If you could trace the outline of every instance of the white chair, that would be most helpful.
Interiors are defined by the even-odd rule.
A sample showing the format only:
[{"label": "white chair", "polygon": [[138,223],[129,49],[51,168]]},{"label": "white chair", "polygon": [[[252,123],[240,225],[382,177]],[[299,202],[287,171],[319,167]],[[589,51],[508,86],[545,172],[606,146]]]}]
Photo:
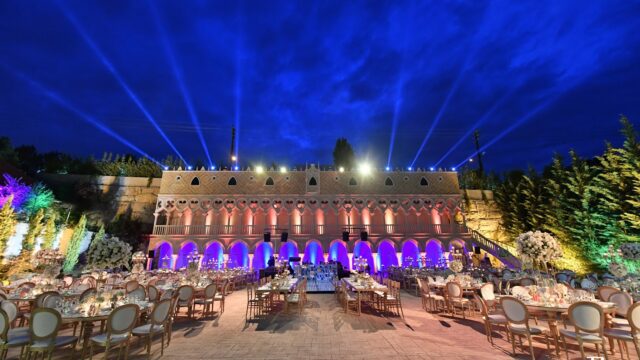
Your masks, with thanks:
[{"label": "white chair", "polygon": [[24,350],[24,346],[28,344],[29,340],[27,333],[16,335],[10,334],[10,326],[11,322],[9,317],[4,310],[0,309],[0,360],[6,359],[9,348],[21,347],[20,359],[22,357]]},{"label": "white chair", "polygon": [[146,337],[147,343],[146,345],[148,358],[151,358],[151,343],[153,335],[162,334],[161,345],[161,357],[163,354],[165,337],[166,333],[166,328],[170,314],[172,299],[166,299],[155,304],[147,324],[137,327],[132,330],[132,335],[139,337]]},{"label": "white chair", "polygon": [[134,298],[139,300],[143,300],[146,299],[146,292],[144,287],[140,285],[137,288],[127,293],[127,296],[130,298]]},{"label": "white chair", "polygon": [[462,310],[462,317],[466,319],[464,311],[466,307],[470,313],[471,307],[471,303],[468,299],[463,297],[463,288],[459,283],[455,282],[448,282],[446,285],[447,296],[447,300],[451,312],[455,316],[456,312],[455,311],[456,307],[460,307]]},{"label": "white chair", "polygon": [[137,280],[129,280],[125,285],[125,292],[128,293],[132,291],[133,291],[139,287],[139,284]]},{"label": "white chair", "polygon": [[150,302],[154,303],[158,301],[160,297],[160,293],[157,288],[153,285],[149,284],[147,287],[147,294]]},{"label": "white chair", "polygon": [[486,335],[488,341],[493,345],[493,338],[492,325],[502,325],[504,328],[507,339],[508,339],[507,318],[502,314],[490,314],[487,304],[484,299],[476,294],[473,294],[474,298],[480,308],[485,327],[485,331]]},{"label": "white chair", "polygon": [[584,344],[589,343],[595,345],[598,356],[600,356],[600,351],[598,345],[602,345],[604,357],[608,359],[605,343],[604,328],[605,317],[602,309],[599,304],[592,302],[583,301],[572,304],[569,308],[568,311],[570,322],[574,325],[575,331],[564,329],[560,329],[560,335],[568,358],[568,354],[566,342],[567,337],[578,342],[579,347],[582,359],[585,359]]},{"label": "white chair", "polygon": [[627,342],[632,342],[636,350],[636,353],[640,359],[640,302],[632,305],[629,308],[626,315],[630,329],[629,330],[617,328],[610,328],[604,329],[604,335],[610,339],[617,341],[620,348],[621,355],[623,354],[622,343],[626,344],[624,347],[627,354],[627,358],[630,359],[628,348],[626,345]]},{"label": "white chair", "polygon": [[623,318],[615,317],[611,319],[611,323],[616,326],[629,326],[629,322],[626,318],[628,311],[634,301],[631,295],[625,292],[621,291],[614,293],[609,296],[609,302],[615,303],[616,307],[616,315]]},{"label": "white chair", "polygon": [[125,354],[128,354],[130,336],[133,329],[139,316],[139,307],[135,304],[127,304],[119,307],[112,311],[107,320],[107,332],[91,337],[89,346],[90,356],[92,360],[94,345],[106,348],[104,358],[108,358],[109,350],[114,346],[119,346],[121,352],[123,345],[125,348]]},{"label": "white chair", "polygon": [[[213,313],[213,307],[214,301],[217,291],[217,284],[213,283],[204,288],[204,297],[195,299],[194,305],[202,305],[202,317]],[[246,287],[249,289],[249,286]]]},{"label": "white chair", "polygon": [[520,340],[524,336],[528,338],[530,352],[532,360],[535,360],[532,343],[532,336],[541,335],[545,337],[547,348],[549,351],[549,330],[543,327],[531,325],[529,323],[530,316],[527,307],[519,300],[514,297],[506,296],[499,299],[508,323],[508,328],[512,344],[513,354],[515,357],[515,337],[518,336]]},{"label": "white chair", "polygon": [[442,295],[437,294],[431,291],[429,284],[431,280],[428,278],[426,279],[418,279],[418,283],[422,291],[421,295],[423,303],[423,307],[426,311],[429,306],[430,306],[432,310],[438,310],[438,306],[441,304],[443,309],[446,306],[445,299]]},{"label": "white chair", "polygon": [[614,287],[608,286],[601,286],[597,288],[596,292],[599,298],[603,301],[609,301],[609,296],[614,293],[620,291],[620,290]]},{"label": "white chair", "polygon": [[188,318],[191,318],[193,310],[193,299],[195,292],[194,288],[189,285],[182,285],[177,290],[177,311],[178,313],[181,307],[187,307]]},{"label": "white chair", "polygon": [[54,309],[58,307],[62,304],[64,300],[63,296],[58,293],[52,293],[45,297],[41,305],[43,307],[50,308],[54,308]]},{"label": "white chair", "polygon": [[54,350],[61,347],[71,346],[72,352],[72,359],[78,337],[74,336],[58,336],[58,332],[62,323],[61,315],[56,310],[48,308],[37,308],[31,313],[29,331],[29,342],[26,349],[26,356],[28,360],[33,352],[37,354],[33,357],[36,358],[38,353],[42,354],[43,358],[47,355],[50,359]]},{"label": "white chair", "polygon": [[216,295],[214,297],[214,305],[216,301],[220,303],[220,313],[224,312],[225,306],[226,295],[229,291],[230,283],[226,280],[223,284],[222,289],[221,291],[217,291]]},{"label": "white chair", "polygon": [[486,304],[489,308],[493,308],[495,307],[496,299],[494,291],[494,284],[491,282],[482,285],[480,289],[480,294],[482,298]]}]

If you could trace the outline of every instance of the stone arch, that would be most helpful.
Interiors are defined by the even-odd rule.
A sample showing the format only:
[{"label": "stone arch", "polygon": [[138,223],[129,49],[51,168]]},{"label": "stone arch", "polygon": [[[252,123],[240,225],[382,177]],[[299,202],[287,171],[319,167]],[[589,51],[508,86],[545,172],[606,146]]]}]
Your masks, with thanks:
[{"label": "stone arch", "polygon": [[427,262],[426,266],[433,266],[437,265],[441,258],[443,254],[443,247],[441,241],[434,238],[427,241],[425,246],[425,250]]},{"label": "stone arch", "polygon": [[[202,262],[204,266],[210,269],[222,269],[224,266],[224,246],[220,241],[214,240],[207,243],[204,247],[203,258]],[[217,262],[214,266],[213,261]]]},{"label": "stone arch", "polygon": [[228,255],[229,253],[229,263],[228,267],[232,268],[239,267],[249,267],[248,251],[249,247],[248,247],[247,243],[242,240],[234,240],[229,246]]},{"label": "stone arch", "polygon": [[321,262],[324,262],[324,256],[323,249],[322,245],[320,241],[313,239],[315,240],[310,240],[306,242],[304,255],[302,259],[303,263],[318,264]]},{"label": "stone arch", "polygon": [[[420,267],[420,253],[418,243],[415,239],[406,239],[402,244],[401,253],[402,251],[402,260],[403,266],[407,266]],[[409,256],[413,260],[408,261]]]},{"label": "stone arch", "polygon": [[378,243],[378,251],[377,249],[378,257],[378,262],[380,266],[379,268],[393,266],[398,266],[398,260],[395,246],[394,242],[388,239],[384,239]]},{"label": "stone arch", "polygon": [[262,242],[258,242],[256,245],[253,253],[252,268],[254,270],[262,269],[267,267],[269,258],[273,255],[273,247],[272,243]]},{"label": "stone arch", "polygon": [[171,243],[167,241],[159,242],[155,247],[154,252],[154,262],[157,268],[171,269],[173,264],[173,248]]},{"label": "stone arch", "polygon": [[339,239],[335,239],[330,243],[329,250],[329,260],[332,261],[339,262],[342,264],[343,268],[349,270],[350,268],[348,253],[347,244],[343,240]]},{"label": "stone arch", "polygon": [[175,269],[180,269],[184,268],[188,266],[188,255],[194,251],[199,249],[197,245],[194,241],[188,240],[180,244],[180,249],[178,255],[175,266]]},{"label": "stone arch", "polygon": [[168,221],[169,219],[167,210],[162,210],[157,212],[157,216],[155,221],[155,225],[168,225]]},{"label": "stone arch", "polygon": [[282,259],[287,260],[291,257],[297,257],[299,256],[299,252],[297,243],[294,241],[286,241],[288,242],[281,243],[279,251],[279,257]]},{"label": "stone arch", "polygon": [[[369,267],[369,272],[372,273],[380,267],[376,267],[371,249],[371,243],[359,240],[355,242],[353,249],[353,258],[362,257],[367,259],[367,263]],[[352,269],[355,269],[354,264],[350,264]]]}]

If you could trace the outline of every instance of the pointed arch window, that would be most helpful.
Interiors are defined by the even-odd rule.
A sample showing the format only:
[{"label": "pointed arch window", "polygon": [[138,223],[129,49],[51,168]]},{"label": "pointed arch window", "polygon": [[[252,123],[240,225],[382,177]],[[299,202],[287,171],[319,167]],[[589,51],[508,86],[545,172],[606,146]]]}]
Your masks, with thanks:
[{"label": "pointed arch window", "polygon": [[274,180],[270,177],[268,177],[265,183],[265,185],[269,186],[273,186],[274,184]]},{"label": "pointed arch window", "polygon": [[236,181],[235,177],[231,177],[228,182],[229,187],[230,186],[234,186],[237,185],[237,181]]},{"label": "pointed arch window", "polygon": [[428,186],[428,180],[427,182],[426,178],[422,177],[420,183],[421,186]]},{"label": "pointed arch window", "polygon": [[194,177],[191,182],[192,187],[193,186],[197,186],[200,185],[200,182],[198,177]]},{"label": "pointed arch window", "polygon": [[317,186],[317,179],[316,181],[315,177],[312,177],[309,181],[309,186]]},{"label": "pointed arch window", "polygon": [[356,182],[355,178],[351,178],[349,181],[349,185],[352,186],[356,186],[357,184],[357,180]]},{"label": "pointed arch window", "polygon": [[389,177],[387,177],[385,181],[385,186],[392,186],[394,185],[392,179]]}]

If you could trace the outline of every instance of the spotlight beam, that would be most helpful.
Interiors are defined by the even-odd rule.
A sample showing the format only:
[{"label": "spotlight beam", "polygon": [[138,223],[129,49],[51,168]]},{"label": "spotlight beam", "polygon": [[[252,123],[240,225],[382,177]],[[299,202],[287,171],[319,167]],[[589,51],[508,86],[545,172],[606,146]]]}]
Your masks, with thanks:
[{"label": "spotlight beam", "polygon": [[501,97],[476,123],[468,129],[468,131],[458,139],[458,140],[432,167],[437,167],[456,149],[473,133],[473,131],[485,123],[493,114],[510,96],[514,91],[512,90],[506,94]]},{"label": "spotlight beam", "polygon": [[404,76],[401,76],[396,86],[396,97],[393,114],[392,121],[392,125],[390,137],[389,149],[388,154],[388,158],[386,166],[390,167],[394,144],[395,143],[396,131],[402,104],[403,100]]},{"label": "spotlight beam", "polygon": [[70,22],[85,42],[117,81],[155,129],[184,163],[187,164],[187,162],[168,137],[160,127],[138,97],[125,81],[120,74],[93,40],[89,37],[84,29],[72,13],[59,2],[56,2],[65,16]]},{"label": "spotlight beam", "polygon": [[140,155],[144,156],[158,165],[163,166],[160,162],[120,135],[100,121],[80,110],[60,95],[52,90],[47,88],[42,84],[28,77],[19,71],[13,70],[14,76],[18,77],[40,92],[48,98],[62,107],[72,112],[88,123],[97,128],[104,133],[110,136],[131,149]]},{"label": "spotlight beam", "polygon": [[490,141],[468,156],[461,162],[455,168],[461,168],[468,160],[468,159],[472,158],[497,142],[517,128],[529,120],[556,100],[557,100],[558,96],[555,96],[548,99],[540,104],[531,111],[519,119],[510,126],[502,131],[495,137]]},{"label": "spotlight beam", "polygon": [[454,82],[450,88],[448,93],[437,114],[433,120],[429,129],[416,154],[411,164],[412,168],[414,166],[422,152],[424,148],[441,119],[444,113],[447,108],[450,101],[456,91],[467,68],[468,60],[463,66]]},{"label": "spotlight beam", "polygon": [[[235,137],[235,151],[234,155],[236,160],[234,165],[237,166],[238,164],[239,152],[239,141],[241,113],[242,85],[242,71],[241,67],[242,63],[241,58],[242,48],[240,35],[237,36],[236,43],[236,60],[235,58],[236,75],[234,87],[235,96],[234,111]],[[238,33],[240,34],[240,30]]]},{"label": "spotlight beam", "polygon": [[155,24],[160,35],[161,40],[166,56],[169,61],[171,67],[175,78],[177,82],[186,107],[188,111],[193,125],[209,162],[209,167],[213,166],[213,162],[203,135],[199,119],[194,107],[187,87],[184,81],[182,71],[178,64],[175,55],[159,13],[155,5],[152,1],[148,1],[149,6],[153,15]]}]

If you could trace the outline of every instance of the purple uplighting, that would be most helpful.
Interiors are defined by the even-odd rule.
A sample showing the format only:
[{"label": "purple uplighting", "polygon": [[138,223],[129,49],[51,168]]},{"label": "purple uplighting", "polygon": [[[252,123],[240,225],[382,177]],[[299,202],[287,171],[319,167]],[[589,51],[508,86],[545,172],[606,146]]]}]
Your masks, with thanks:
[{"label": "purple uplighting", "polygon": [[3,174],[4,181],[4,185],[0,185],[0,206],[4,205],[4,204],[10,196],[13,196],[12,205],[13,208],[19,210],[28,196],[30,191],[30,187],[26,185],[22,182],[20,178],[15,178],[8,174]]}]

